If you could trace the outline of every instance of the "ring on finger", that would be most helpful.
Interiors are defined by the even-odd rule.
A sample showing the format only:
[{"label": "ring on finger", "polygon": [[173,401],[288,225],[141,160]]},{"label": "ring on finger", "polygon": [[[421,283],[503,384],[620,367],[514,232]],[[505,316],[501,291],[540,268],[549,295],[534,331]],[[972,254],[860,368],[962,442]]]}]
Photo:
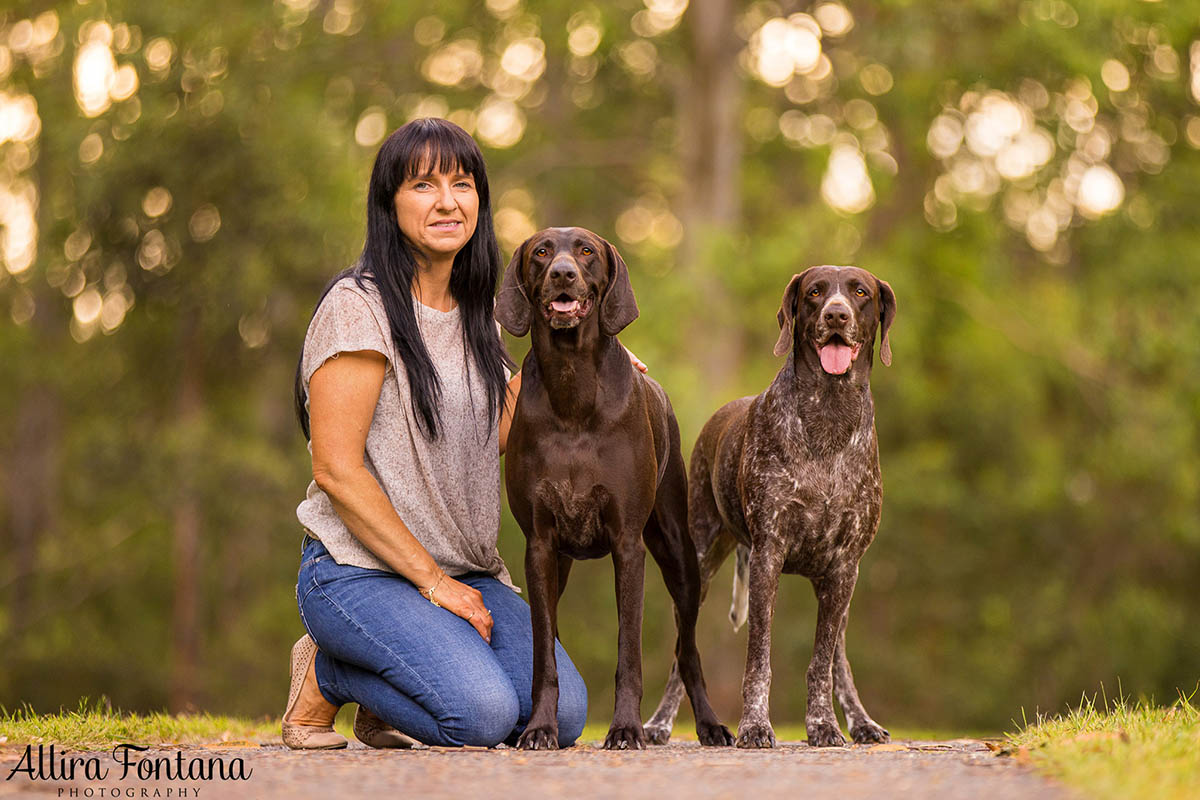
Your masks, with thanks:
[{"label": "ring on finger", "polygon": [[472,619],[476,612],[472,611],[465,619],[469,622]]}]

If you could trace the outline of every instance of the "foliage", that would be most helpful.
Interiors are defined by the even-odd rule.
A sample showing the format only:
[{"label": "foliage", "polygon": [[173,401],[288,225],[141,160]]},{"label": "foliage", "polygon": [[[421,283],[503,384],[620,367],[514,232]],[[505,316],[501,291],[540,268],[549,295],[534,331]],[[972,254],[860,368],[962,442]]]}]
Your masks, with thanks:
[{"label": "foliage", "polygon": [[[728,9],[725,49],[704,50],[697,29],[719,3],[434,2],[142,4],[119,0],[61,0],[0,10],[0,361],[9,390],[0,391],[0,646],[0,703],[52,707],[103,691],[122,708],[201,707],[257,716],[282,710],[287,646],[299,631],[292,592],[300,534],[291,511],[308,481],[308,457],[290,414],[290,380],[312,304],[325,280],[357,255],[367,174],[381,135],[414,115],[446,114],[475,132],[487,154],[502,246],[508,251],[541,225],[585,224],[616,243],[629,264],[642,315],[622,336],[673,397],[687,451],[707,416],[729,399],[765,388],[781,363],[770,356],[779,296],[792,273],[814,263],[860,263],[890,282],[899,297],[894,367],[873,373],[885,489],[884,522],[863,564],[847,641],[862,697],[881,723],[997,729],[1021,703],[1054,708],[1116,674],[1135,692],[1158,695],[1197,679],[1200,552],[1200,319],[1192,311],[1200,269],[1194,211],[1200,199],[1196,2],[1078,4],[1057,0],[974,3],[751,3]],[[592,689],[592,722],[608,716],[617,629],[609,565],[577,565],[559,615],[562,638]],[[815,607],[806,581],[785,577],[775,613],[773,717],[801,721]],[[727,567],[702,610],[701,645],[714,705],[736,723],[745,643],[726,622]],[[649,569],[644,637],[647,710],[670,667],[672,620],[662,582]],[[500,549],[519,579],[524,540],[506,513]],[[694,191],[705,167],[733,154],[731,178],[703,183],[719,203]],[[74,76],[85,52],[101,78],[93,85]],[[709,137],[726,105],[735,122],[724,137]],[[708,74],[737,76],[719,96],[709,91]]]},{"label": "foliage", "polygon": [[1136,797],[1168,800],[1194,797],[1200,778],[1200,712],[1185,695],[1166,709],[1146,701],[1132,702],[1123,698],[1099,704],[1095,695],[1084,698],[1064,715],[1042,716],[1008,737],[1010,752],[1095,799]]},{"label": "foliage", "polygon": [[116,711],[102,699],[93,703],[82,699],[75,710],[49,714],[37,714],[28,706],[17,711],[0,713],[0,743],[8,747],[42,743],[76,749],[101,749],[122,743],[152,745],[175,744],[223,744],[227,746],[280,738],[278,720],[266,719],[261,721],[207,714],[188,714],[174,715],[158,712],[143,714]]}]

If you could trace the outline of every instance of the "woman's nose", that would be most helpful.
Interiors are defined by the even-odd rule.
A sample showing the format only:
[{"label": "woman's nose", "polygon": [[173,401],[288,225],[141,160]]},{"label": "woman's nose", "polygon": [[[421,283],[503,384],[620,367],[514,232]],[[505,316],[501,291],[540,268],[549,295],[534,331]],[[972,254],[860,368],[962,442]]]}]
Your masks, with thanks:
[{"label": "woman's nose", "polygon": [[451,187],[449,184],[443,184],[439,189],[437,199],[439,210],[452,210],[458,206]]}]

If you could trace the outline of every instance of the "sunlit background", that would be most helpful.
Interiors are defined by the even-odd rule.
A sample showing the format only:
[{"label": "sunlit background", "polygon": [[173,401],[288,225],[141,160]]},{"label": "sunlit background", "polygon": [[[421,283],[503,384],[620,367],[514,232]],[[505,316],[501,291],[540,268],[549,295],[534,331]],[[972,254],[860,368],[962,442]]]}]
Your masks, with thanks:
[{"label": "sunlit background", "polygon": [[[282,710],[287,646],[301,630],[292,595],[300,535],[294,516],[310,467],[291,413],[291,373],[319,287],[361,248],[366,180],[376,148],[395,127],[418,116],[446,116],[476,136],[490,165],[496,228],[504,255],[543,225],[582,224],[613,240],[630,266],[642,316],[623,336],[672,396],[688,451],[705,418],[728,399],[763,390],[781,363],[770,356],[779,297],[791,274],[815,263],[858,263],[890,281],[899,297],[894,366],[873,375],[885,484],[884,523],[864,565],[847,641],[865,703],[883,723],[1001,730],[1025,708],[1057,708],[1104,684],[1166,700],[1200,682],[1200,643],[1191,624],[1200,612],[1200,319],[1195,312],[1200,246],[1200,3],[1013,0],[991,4],[644,0],[399,3],[359,0],[185,4],[63,0],[0,10],[0,500],[0,705],[47,710],[100,694],[127,708],[195,708],[267,715]],[[610,567],[601,562],[576,568],[560,616],[564,641],[589,680],[593,721],[609,714],[616,631]],[[806,581],[785,578],[775,619],[775,718],[801,720],[815,611]],[[728,567],[715,583],[702,619],[703,656],[719,713],[737,722],[745,641],[728,630]],[[646,710],[656,701],[671,657],[669,605],[653,569],[646,588]],[[524,541],[506,511],[501,552],[519,574]]]}]

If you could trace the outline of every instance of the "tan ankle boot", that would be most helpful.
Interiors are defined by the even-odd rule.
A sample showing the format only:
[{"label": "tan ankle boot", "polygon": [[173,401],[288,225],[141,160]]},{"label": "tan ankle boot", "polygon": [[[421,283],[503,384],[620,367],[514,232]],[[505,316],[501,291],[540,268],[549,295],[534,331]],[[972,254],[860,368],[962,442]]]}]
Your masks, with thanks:
[{"label": "tan ankle boot", "polygon": [[355,736],[362,742],[373,748],[392,748],[409,749],[413,747],[415,741],[389,725],[373,713],[360,704],[356,713],[353,728]]},{"label": "tan ankle boot", "polygon": [[308,699],[312,699],[315,691],[325,706],[330,706],[321,695],[315,679],[314,660],[318,650],[316,642],[306,633],[294,645],[291,652],[291,681],[288,704],[282,719],[282,738],[285,745],[292,749],[338,749],[347,747],[348,743],[344,737],[334,731],[332,725],[338,708],[333,707],[326,720],[303,719],[292,723],[293,712],[302,694]]}]

